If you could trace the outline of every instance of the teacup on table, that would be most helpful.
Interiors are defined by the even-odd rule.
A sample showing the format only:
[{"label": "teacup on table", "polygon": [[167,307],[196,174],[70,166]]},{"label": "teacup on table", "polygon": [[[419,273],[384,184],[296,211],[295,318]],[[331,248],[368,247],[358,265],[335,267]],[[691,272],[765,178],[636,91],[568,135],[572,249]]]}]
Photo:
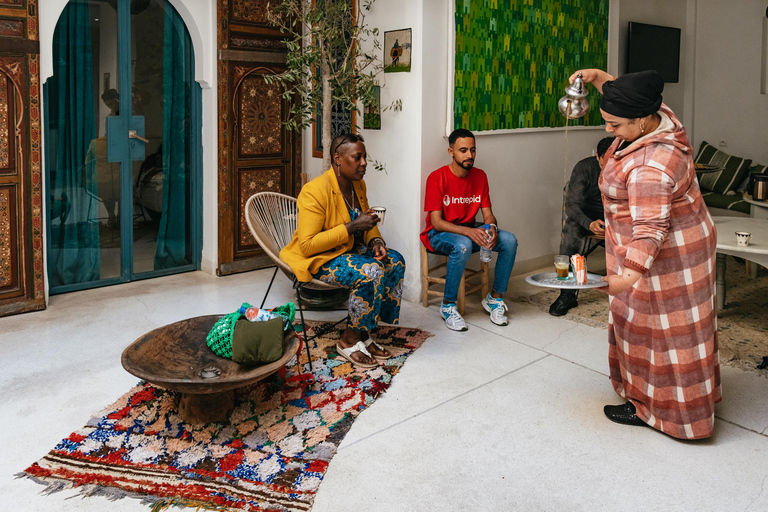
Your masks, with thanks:
[{"label": "teacup on table", "polygon": [[380,220],[379,221],[378,226],[384,225],[383,224],[386,211],[386,207],[379,206],[375,206],[371,208],[375,213]]},{"label": "teacup on table", "polygon": [[735,232],[738,246],[744,247],[748,246],[751,238],[751,233],[747,232]]}]

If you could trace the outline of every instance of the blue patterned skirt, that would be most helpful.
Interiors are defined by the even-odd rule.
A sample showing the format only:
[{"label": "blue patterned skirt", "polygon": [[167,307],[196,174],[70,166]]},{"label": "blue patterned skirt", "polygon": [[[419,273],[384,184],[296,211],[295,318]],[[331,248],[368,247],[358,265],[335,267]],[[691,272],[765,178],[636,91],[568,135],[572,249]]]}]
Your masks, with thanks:
[{"label": "blue patterned skirt", "polygon": [[347,326],[353,330],[368,331],[375,329],[379,321],[391,324],[398,324],[405,267],[404,259],[397,251],[387,248],[388,256],[384,261],[375,260],[373,251],[363,246],[357,246],[356,252],[343,254],[331,260],[320,268],[318,272],[313,275],[315,279],[349,289]]}]

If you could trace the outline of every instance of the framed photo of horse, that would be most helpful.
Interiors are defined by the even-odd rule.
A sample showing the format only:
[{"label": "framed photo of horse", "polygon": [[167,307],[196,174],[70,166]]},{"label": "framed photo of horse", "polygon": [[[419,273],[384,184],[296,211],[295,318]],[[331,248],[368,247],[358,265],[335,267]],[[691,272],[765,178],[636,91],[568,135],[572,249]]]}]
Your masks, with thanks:
[{"label": "framed photo of horse", "polygon": [[385,32],[383,49],[384,55],[384,72],[388,73],[399,72],[410,72],[411,64],[412,38],[412,30],[410,28]]}]

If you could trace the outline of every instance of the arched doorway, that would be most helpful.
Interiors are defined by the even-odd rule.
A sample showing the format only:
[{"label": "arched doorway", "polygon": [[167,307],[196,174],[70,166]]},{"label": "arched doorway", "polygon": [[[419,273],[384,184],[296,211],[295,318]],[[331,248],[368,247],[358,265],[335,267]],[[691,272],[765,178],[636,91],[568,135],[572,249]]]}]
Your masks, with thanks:
[{"label": "arched doorway", "polygon": [[48,276],[52,294],[199,269],[201,253],[201,91],[194,79],[194,56],[190,37],[182,19],[167,0],[70,0],[56,26],[53,45],[54,73],[45,83]]}]

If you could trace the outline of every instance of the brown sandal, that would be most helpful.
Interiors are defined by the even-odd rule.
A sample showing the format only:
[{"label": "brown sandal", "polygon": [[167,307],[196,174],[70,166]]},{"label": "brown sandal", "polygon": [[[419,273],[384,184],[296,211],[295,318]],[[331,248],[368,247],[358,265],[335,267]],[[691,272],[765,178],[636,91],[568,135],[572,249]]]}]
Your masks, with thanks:
[{"label": "brown sandal", "polygon": [[371,338],[363,342],[367,349],[373,343],[374,347],[380,351],[385,352],[385,354],[379,355],[371,353],[370,352],[371,356],[378,360],[388,360],[393,355],[387,349],[380,344],[375,341]]}]

